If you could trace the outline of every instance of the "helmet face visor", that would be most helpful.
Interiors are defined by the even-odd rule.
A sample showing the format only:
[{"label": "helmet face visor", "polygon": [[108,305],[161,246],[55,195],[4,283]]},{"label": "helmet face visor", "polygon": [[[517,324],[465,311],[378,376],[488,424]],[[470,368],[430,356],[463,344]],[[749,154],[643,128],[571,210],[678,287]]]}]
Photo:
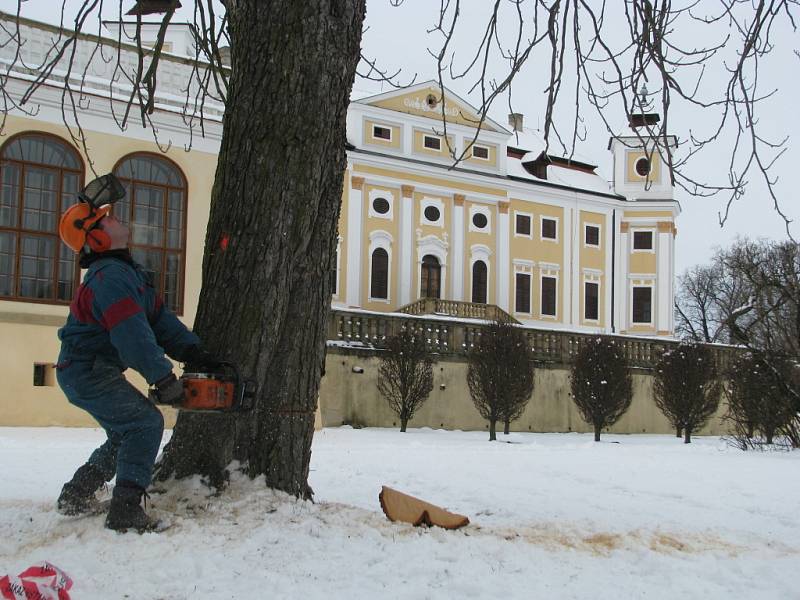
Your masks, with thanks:
[{"label": "helmet face visor", "polygon": [[118,179],[110,173],[99,177],[88,183],[79,194],[80,199],[96,209],[106,205],[111,205],[124,197],[126,192],[124,187]]}]

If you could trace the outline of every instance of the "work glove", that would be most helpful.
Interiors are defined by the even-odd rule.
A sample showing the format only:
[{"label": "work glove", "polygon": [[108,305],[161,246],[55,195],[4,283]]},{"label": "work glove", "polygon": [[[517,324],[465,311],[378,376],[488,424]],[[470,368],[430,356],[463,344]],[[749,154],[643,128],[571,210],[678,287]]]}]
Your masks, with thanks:
[{"label": "work glove", "polygon": [[200,346],[196,345],[189,348],[185,354],[184,359],[184,372],[193,373],[212,371],[218,370],[221,366],[222,362],[217,357]]},{"label": "work glove", "polygon": [[170,374],[156,382],[149,392],[148,396],[149,400],[155,404],[168,405],[172,406],[182,404],[185,396],[183,382],[177,379],[173,373]]}]

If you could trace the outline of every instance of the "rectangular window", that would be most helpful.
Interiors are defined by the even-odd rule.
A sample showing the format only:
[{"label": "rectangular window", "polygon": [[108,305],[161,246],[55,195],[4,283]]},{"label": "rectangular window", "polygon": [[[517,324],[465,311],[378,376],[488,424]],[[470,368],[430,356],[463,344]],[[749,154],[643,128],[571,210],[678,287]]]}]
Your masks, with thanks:
[{"label": "rectangular window", "polygon": [[543,218],[541,222],[541,238],[544,239],[557,240],[557,221],[553,219]]},{"label": "rectangular window", "polygon": [[585,225],[585,244],[591,246],[599,246],[600,242],[600,231],[599,227],[591,225]]},{"label": "rectangular window", "polygon": [[391,128],[374,125],[373,128],[373,137],[378,139],[391,140]]},{"label": "rectangular window", "polygon": [[515,278],[515,312],[520,313],[530,313],[530,284],[531,276],[528,274],[520,273],[516,273]]},{"label": "rectangular window", "polygon": [[531,236],[531,218],[529,215],[525,215],[517,213],[515,218],[516,228],[515,230],[517,235]]},{"label": "rectangular window", "polygon": [[633,287],[633,323],[651,324],[652,320],[652,287]]},{"label": "rectangular window", "polygon": [[472,157],[484,160],[489,160],[489,148],[483,146],[473,145],[472,148]]},{"label": "rectangular window", "polygon": [[633,236],[633,244],[634,250],[653,250],[653,231],[634,231]]},{"label": "rectangular window", "polygon": [[541,282],[541,314],[544,316],[556,316],[556,278],[552,277],[542,277]]},{"label": "rectangular window", "polygon": [[599,319],[599,284],[595,282],[585,282],[584,309],[584,319],[587,320],[595,321]]},{"label": "rectangular window", "polygon": [[441,149],[441,139],[437,137],[432,136],[424,135],[423,143],[424,147],[430,149],[440,151]]}]

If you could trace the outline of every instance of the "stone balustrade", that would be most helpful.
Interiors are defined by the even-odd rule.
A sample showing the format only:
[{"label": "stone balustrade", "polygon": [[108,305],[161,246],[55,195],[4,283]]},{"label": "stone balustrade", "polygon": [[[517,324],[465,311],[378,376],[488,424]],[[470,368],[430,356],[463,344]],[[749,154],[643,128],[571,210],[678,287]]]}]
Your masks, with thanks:
[{"label": "stone balustrade", "polygon": [[[328,342],[354,348],[382,348],[385,339],[410,326],[425,332],[431,352],[444,355],[464,354],[473,345],[490,318],[453,318],[448,311],[426,311],[426,304],[434,302],[446,309],[449,304],[470,304],[430,299],[422,299],[406,307],[406,313],[373,313],[332,308],[328,324]],[[536,361],[562,365],[570,364],[586,340],[598,334],[523,327]],[[616,335],[615,339],[621,344],[629,364],[634,367],[649,369],[654,368],[662,353],[669,348],[677,345],[677,341]],[[732,348],[725,346],[714,346],[715,357],[721,369],[727,366]]]}]

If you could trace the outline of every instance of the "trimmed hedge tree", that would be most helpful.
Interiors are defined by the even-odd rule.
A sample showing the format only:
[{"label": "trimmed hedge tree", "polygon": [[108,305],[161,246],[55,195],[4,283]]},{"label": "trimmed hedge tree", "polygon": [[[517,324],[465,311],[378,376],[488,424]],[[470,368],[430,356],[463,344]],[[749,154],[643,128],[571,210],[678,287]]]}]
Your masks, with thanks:
[{"label": "trimmed hedge tree", "polygon": [[720,403],[721,386],[711,350],[707,345],[693,342],[679,344],[677,348],[668,351],[663,354],[657,366],[654,381],[655,403],[677,431],[683,431],[685,444],[691,443],[691,434],[702,428],[716,411]]},{"label": "trimmed hedge tree", "polygon": [[584,420],[594,427],[595,441],[599,441],[602,428],[612,426],[628,409],[632,400],[632,381],[628,366],[621,347],[613,339],[601,336],[587,339],[575,357],[571,370],[571,396]]},{"label": "trimmed hedge tree", "polygon": [[518,327],[509,323],[497,321],[492,323],[482,330],[479,340],[473,349],[467,354],[468,364],[467,382],[473,402],[481,416],[489,422],[490,441],[496,440],[496,425],[498,421],[505,423],[505,433],[509,432],[509,424],[523,413],[534,389],[534,376],[533,353],[522,330]]},{"label": "trimmed hedge tree", "polygon": [[417,410],[427,399],[433,387],[433,362],[427,346],[423,330],[416,331],[406,328],[396,335],[387,338],[384,351],[380,358],[378,387],[379,391],[400,420],[400,431],[405,432],[409,421]]}]

